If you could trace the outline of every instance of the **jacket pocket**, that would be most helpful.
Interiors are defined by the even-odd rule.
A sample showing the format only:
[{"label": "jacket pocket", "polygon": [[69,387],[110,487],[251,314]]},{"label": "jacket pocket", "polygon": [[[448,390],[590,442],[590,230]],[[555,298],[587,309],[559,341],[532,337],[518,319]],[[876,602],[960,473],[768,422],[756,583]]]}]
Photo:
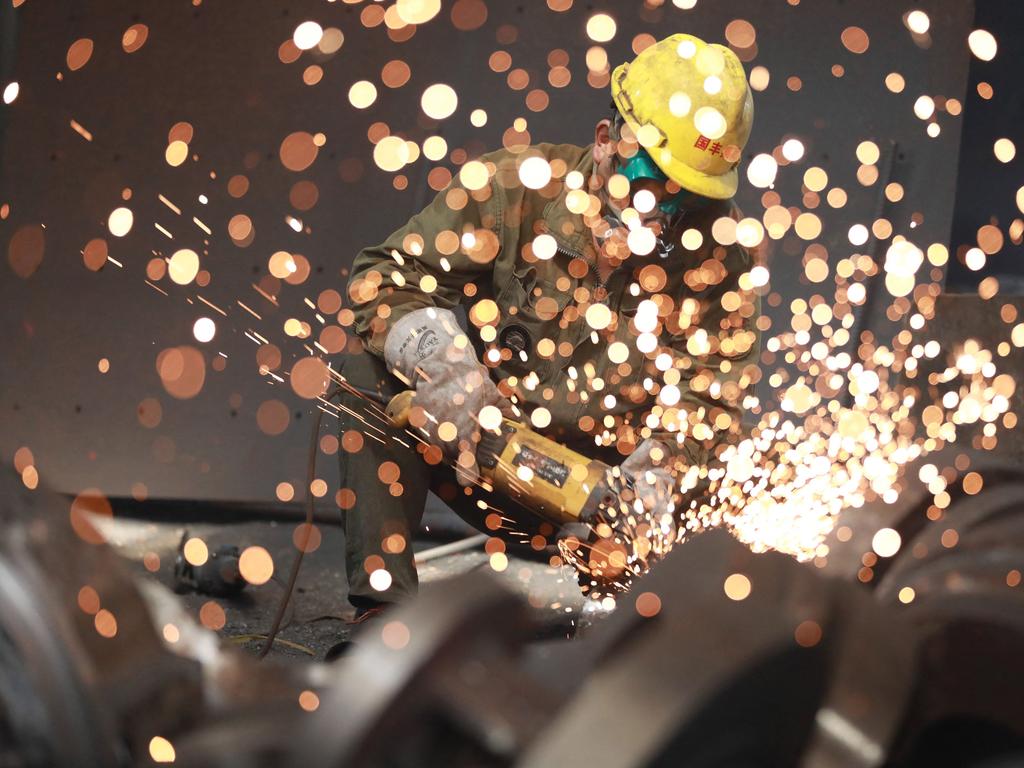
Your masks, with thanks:
[{"label": "jacket pocket", "polygon": [[542,277],[533,265],[518,265],[497,300],[501,317],[497,330],[496,344],[502,355],[503,366],[520,378],[534,372],[542,381],[546,381],[555,367],[558,356],[558,345],[565,340],[566,331],[559,326],[562,314],[571,301],[576,281],[568,277],[569,290],[561,291],[554,281]]}]

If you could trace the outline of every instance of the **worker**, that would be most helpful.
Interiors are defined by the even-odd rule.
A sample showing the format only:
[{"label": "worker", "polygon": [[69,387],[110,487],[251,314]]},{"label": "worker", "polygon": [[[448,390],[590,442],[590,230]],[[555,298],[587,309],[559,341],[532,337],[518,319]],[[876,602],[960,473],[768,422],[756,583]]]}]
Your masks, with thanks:
[{"label": "worker", "polygon": [[[429,489],[483,530],[509,529],[527,542],[550,541],[558,532],[479,484],[477,447],[482,412],[514,417],[583,454],[620,467],[647,508],[680,502],[681,476],[698,474],[721,443],[739,428],[744,393],[757,378],[759,302],[749,281],[754,257],[731,237],[714,233],[735,231],[738,164],[752,126],[753,104],[743,67],[732,50],[678,33],[647,48],[611,74],[612,113],[596,123],[592,145],[546,144],[487,153],[463,170],[427,207],[377,246],[364,249],[354,261],[348,288],[364,353],[347,357],[342,374],[361,395],[344,396],[339,500],[344,511],[349,598],[361,619],[413,595],[418,587],[412,548]],[[422,444],[402,432],[366,428],[366,393],[382,404],[408,388],[424,411]]]}]

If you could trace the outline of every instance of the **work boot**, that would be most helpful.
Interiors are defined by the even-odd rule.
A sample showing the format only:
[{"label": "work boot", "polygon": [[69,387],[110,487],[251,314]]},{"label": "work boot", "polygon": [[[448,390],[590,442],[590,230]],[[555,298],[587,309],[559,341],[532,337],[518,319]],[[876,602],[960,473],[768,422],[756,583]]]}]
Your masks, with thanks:
[{"label": "work boot", "polygon": [[370,607],[362,607],[358,608],[352,621],[347,623],[351,625],[363,625],[379,616],[389,607],[388,604],[383,603]]},{"label": "work boot", "polygon": [[354,618],[348,622],[348,636],[330,647],[325,653],[324,662],[332,662],[347,654],[352,648],[358,644],[360,635],[365,635],[368,631],[372,633],[377,627],[381,626],[381,616],[391,608],[390,604],[384,603],[379,603],[371,606],[364,605],[357,608]]}]

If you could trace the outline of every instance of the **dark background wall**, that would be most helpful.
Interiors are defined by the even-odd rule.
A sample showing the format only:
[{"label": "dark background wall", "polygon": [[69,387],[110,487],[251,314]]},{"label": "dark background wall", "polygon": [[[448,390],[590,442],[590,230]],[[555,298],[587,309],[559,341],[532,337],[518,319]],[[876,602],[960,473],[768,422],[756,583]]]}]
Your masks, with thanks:
[{"label": "dark background wall", "polygon": [[[96,486],[109,495],[268,501],[281,481],[301,487],[311,403],[292,392],[287,374],[327,325],[346,329],[336,311],[315,313],[327,290],[343,291],[346,269],[361,246],[378,241],[429,200],[428,173],[436,166],[457,170],[456,148],[470,156],[499,145],[516,117],[525,118],[532,141],[589,143],[595,121],[607,113],[608,88],[588,85],[586,20],[597,10],[609,11],[618,21],[618,33],[606,47],[612,66],[631,57],[634,37],[686,31],[723,43],[728,23],[743,18],[757,30],[756,44],[742,53],[748,68],[767,67],[771,82],[755,95],[757,118],[748,158],[797,137],[807,147],[803,159],[780,168],[775,190],[794,214],[812,210],[823,222],[822,234],[807,240],[790,231],[770,248],[771,290],[765,305],[777,331],[788,329],[792,299],[830,292],[803,276],[808,246],[819,245],[831,264],[857,253],[883,254],[889,237],[853,246],[846,235],[852,225],[882,218],[921,246],[949,242],[962,117],[939,110],[932,119],[942,130],[932,139],[912,108],[919,95],[964,99],[973,4],[959,0],[766,1],[700,0],[692,10],[630,2],[577,2],[561,13],[540,2],[490,2],[480,28],[463,32],[452,22],[484,4],[444,2],[440,15],[404,42],[395,42],[382,24],[368,30],[359,20],[370,3],[170,0],[49,3],[31,0],[3,13],[4,58],[16,41],[11,73],[22,89],[14,104],[1,107],[4,133],[0,170],[0,240],[8,250],[0,290],[3,310],[0,456],[7,462],[19,447],[30,447],[42,478],[64,491]],[[437,132],[447,140],[449,155],[438,164],[421,159],[402,171],[408,188],[395,189],[395,176],[374,168],[368,131],[377,121],[415,142]],[[169,393],[157,372],[158,356],[180,346],[193,347],[205,374],[201,391],[184,400]],[[278,49],[307,18],[344,31],[344,44],[334,56],[305,53],[294,63],[281,63]],[[147,265],[184,247],[198,252],[209,284],[177,286],[166,278],[147,281]],[[286,169],[279,158],[283,140],[296,130],[326,135],[315,161],[300,173]],[[432,82],[450,83],[460,95],[456,114],[437,125],[419,112],[420,93]],[[312,271],[296,285],[268,279],[268,259],[279,249],[305,256]],[[867,139],[882,147],[880,182],[858,183],[856,147]],[[187,162],[172,168],[164,159],[170,129],[183,120],[193,127]],[[504,51],[529,77],[529,87],[517,91],[487,64],[494,51]],[[368,110],[355,110],[345,94],[361,78],[376,83],[379,98]],[[391,59],[404,59],[412,71],[408,84],[395,89],[382,85],[381,68]],[[573,81],[562,89],[549,84],[549,55],[565,50]],[[113,261],[94,272],[84,264],[83,250],[93,239],[105,240]],[[107,217],[119,205],[133,210],[134,226],[124,238],[107,232]],[[90,61],[74,72],[67,67],[68,48],[81,37],[95,43]],[[932,28],[916,41],[901,18],[911,7],[928,11]],[[744,179],[738,199],[748,216],[762,217],[765,199]],[[830,180],[816,202],[801,186],[810,167],[824,168]],[[307,211],[293,205],[293,186],[301,180],[316,185],[319,201]],[[132,54],[122,48],[123,33],[139,22],[149,27],[146,43]],[[192,325],[200,316],[215,319],[218,335],[205,345],[192,338]],[[843,45],[843,31],[861,27],[871,42],[860,54]],[[235,243],[228,225],[238,215],[249,216],[254,234]],[[271,351],[261,338],[277,347],[281,360],[270,375],[260,373],[258,357]],[[289,318],[317,329],[306,342],[285,333]],[[524,101],[534,88],[544,89],[551,104],[537,113]],[[904,185],[904,198],[893,204],[882,194],[885,178]],[[824,202],[828,189],[845,189],[848,202],[838,209]],[[304,85],[303,70],[315,63],[324,69],[320,83]],[[245,195],[231,195],[228,183],[238,174],[249,180]],[[334,486],[333,457],[321,456],[321,476]],[[884,83],[892,71],[902,75],[906,88],[895,94]],[[468,116],[478,106],[489,113],[485,127],[472,127]],[[267,435],[268,413],[284,430]],[[289,216],[303,221],[299,232],[286,223]],[[883,314],[884,296],[872,311]]]},{"label": "dark background wall", "polygon": [[[988,62],[971,57],[952,233],[953,251],[959,255],[949,270],[947,286],[950,291],[973,291],[984,277],[997,276],[1005,291],[1016,294],[1024,293],[1024,252],[1020,229],[1011,237],[1010,228],[1015,220],[1024,228],[1024,194],[1017,196],[1024,183],[1021,171],[1024,148],[1024,95],[1019,74],[1024,71],[1024,3],[999,0],[977,0],[975,26],[993,32],[1000,44],[996,58]],[[996,225],[1004,235],[1002,248],[988,255],[982,270],[969,270],[963,259],[965,249],[978,246],[978,229],[986,225]],[[1007,164],[994,159],[994,143],[1001,138],[1008,138],[1016,144],[1017,156]]]}]

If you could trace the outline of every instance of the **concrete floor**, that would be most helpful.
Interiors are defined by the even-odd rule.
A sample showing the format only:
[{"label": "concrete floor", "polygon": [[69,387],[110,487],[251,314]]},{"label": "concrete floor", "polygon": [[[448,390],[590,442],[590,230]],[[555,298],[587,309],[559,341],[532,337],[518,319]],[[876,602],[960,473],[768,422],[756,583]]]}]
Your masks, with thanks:
[{"label": "concrete floor", "polygon": [[[293,523],[255,522],[225,524],[180,524],[120,518],[103,520],[100,524],[110,544],[131,563],[135,572],[173,588],[174,560],[183,532],[202,538],[211,551],[226,543],[243,548],[252,545],[262,546],[272,555],[276,567],[273,579],[262,586],[249,585],[239,596],[226,599],[191,593],[179,596],[189,614],[200,622],[200,608],[212,599],[224,610],[225,625],[217,631],[224,640],[254,654],[261,648],[278,606],[296,550],[292,542]],[[270,655],[282,661],[322,660],[327,649],[352,635],[353,608],[347,603],[347,584],[344,572],[344,535],[339,527],[321,525],[322,542],[317,550],[305,556],[285,624]],[[509,567],[497,576],[502,582],[529,602],[539,638],[574,637],[584,601],[571,570],[509,555]],[[421,583],[439,581],[479,569],[490,569],[488,556],[481,547],[433,560],[420,566]],[[156,572],[149,572],[142,562],[147,555],[152,563],[154,554],[160,559]],[[418,541],[413,544],[416,552],[438,545],[437,541]]]}]

